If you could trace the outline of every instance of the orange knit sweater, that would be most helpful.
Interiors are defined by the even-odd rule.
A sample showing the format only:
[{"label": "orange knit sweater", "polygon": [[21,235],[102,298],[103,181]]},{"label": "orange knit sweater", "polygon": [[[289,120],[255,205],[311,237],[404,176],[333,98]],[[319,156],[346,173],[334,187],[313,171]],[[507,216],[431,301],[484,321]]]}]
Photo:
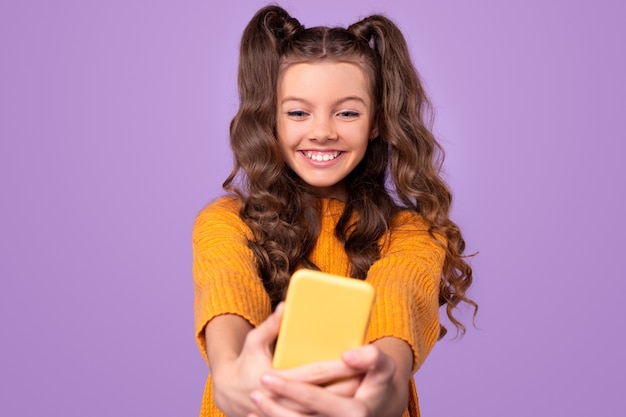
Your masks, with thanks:
[{"label": "orange knit sweater", "polygon": [[[427,232],[429,226],[419,215],[406,211],[398,215],[390,232],[381,239],[381,258],[372,265],[366,279],[376,288],[376,297],[366,338],[367,343],[386,336],[396,337],[406,341],[411,346],[414,356],[414,372],[418,369],[436,342],[439,333],[438,294],[444,256],[444,251]],[[255,258],[247,246],[247,241],[252,238],[251,232],[238,215],[239,204],[233,197],[223,197],[206,206],[197,216],[193,230],[193,275],[195,287],[195,322],[196,338],[201,355],[207,360],[204,337],[204,328],[211,319],[221,314],[238,314],[256,327],[271,314],[270,300],[257,273]],[[334,235],[334,228],[343,210],[343,203],[336,200],[323,200],[321,231],[310,260],[323,271],[344,276],[349,276],[349,260],[341,244]],[[201,406],[200,417],[224,416],[213,403],[211,377],[209,373]],[[403,416],[420,416],[414,382],[410,380],[409,405]]]}]

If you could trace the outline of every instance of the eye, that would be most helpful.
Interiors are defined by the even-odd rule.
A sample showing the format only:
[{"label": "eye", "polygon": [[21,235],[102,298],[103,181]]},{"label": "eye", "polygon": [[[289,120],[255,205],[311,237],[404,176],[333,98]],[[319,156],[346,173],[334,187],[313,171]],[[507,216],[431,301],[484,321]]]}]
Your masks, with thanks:
[{"label": "eye", "polygon": [[305,111],[299,110],[295,110],[293,111],[289,111],[287,112],[287,116],[294,119],[303,119],[308,115]]},{"label": "eye", "polygon": [[359,117],[360,115],[358,112],[354,111],[343,111],[338,113],[338,116],[345,119],[351,119]]}]

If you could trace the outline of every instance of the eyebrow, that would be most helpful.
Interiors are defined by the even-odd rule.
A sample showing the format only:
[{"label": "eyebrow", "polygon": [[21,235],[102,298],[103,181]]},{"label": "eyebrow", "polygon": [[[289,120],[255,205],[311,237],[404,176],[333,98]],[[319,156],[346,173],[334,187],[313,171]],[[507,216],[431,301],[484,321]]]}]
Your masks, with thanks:
[{"label": "eyebrow", "polygon": [[[364,99],[358,96],[348,96],[340,99],[331,104],[335,106],[342,104],[348,101],[358,101],[362,103],[367,106],[367,104]],[[299,97],[293,96],[287,96],[281,100],[281,104],[284,104],[285,102],[294,101],[306,104],[312,104],[308,100]]]}]

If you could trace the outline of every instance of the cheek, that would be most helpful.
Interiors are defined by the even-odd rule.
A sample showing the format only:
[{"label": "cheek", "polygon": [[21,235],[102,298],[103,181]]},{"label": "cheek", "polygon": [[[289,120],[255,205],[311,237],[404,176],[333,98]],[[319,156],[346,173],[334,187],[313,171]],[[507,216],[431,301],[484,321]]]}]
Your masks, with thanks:
[{"label": "cheek", "polygon": [[373,132],[368,123],[363,125],[349,130],[344,132],[344,137],[349,138],[353,146],[358,147],[366,147],[372,138],[372,134]]},{"label": "cheek", "polygon": [[304,124],[296,124],[286,123],[281,125],[277,126],[277,137],[279,141],[285,146],[294,146],[302,140],[305,135],[306,131]]},{"label": "cheek", "polygon": [[285,125],[282,123],[277,123],[276,128],[276,137],[279,144],[281,148],[282,148],[287,140],[288,136],[287,131],[286,133]]},{"label": "cheek", "polygon": [[284,160],[289,158],[297,144],[297,142],[293,140],[293,135],[290,135],[290,132],[283,130],[277,131],[277,140],[279,149]]}]

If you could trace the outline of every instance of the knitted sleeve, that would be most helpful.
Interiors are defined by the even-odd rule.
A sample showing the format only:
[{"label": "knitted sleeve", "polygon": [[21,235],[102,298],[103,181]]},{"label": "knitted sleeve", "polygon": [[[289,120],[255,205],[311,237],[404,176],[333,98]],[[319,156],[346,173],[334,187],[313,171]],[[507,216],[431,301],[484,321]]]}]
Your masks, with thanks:
[{"label": "knitted sleeve", "polygon": [[440,329],[438,310],[439,285],[442,273],[445,251],[428,232],[428,223],[415,213],[402,212],[395,221],[391,232],[382,241],[381,258],[373,264],[366,279],[376,288],[376,295],[366,341],[371,342],[386,336],[392,336],[405,340],[411,347],[414,355],[413,368],[414,372],[420,367],[438,339]]},{"label": "knitted sleeve", "polygon": [[194,223],[192,235],[194,294],[194,310],[196,338],[201,355],[208,363],[204,337],[204,328],[211,319],[222,314],[236,314],[247,320],[256,328],[271,312],[270,301],[257,272],[256,262],[253,254],[247,246],[248,239],[252,237],[250,230],[240,218],[238,214],[238,202],[232,197],[223,197],[206,206],[198,215]]}]

